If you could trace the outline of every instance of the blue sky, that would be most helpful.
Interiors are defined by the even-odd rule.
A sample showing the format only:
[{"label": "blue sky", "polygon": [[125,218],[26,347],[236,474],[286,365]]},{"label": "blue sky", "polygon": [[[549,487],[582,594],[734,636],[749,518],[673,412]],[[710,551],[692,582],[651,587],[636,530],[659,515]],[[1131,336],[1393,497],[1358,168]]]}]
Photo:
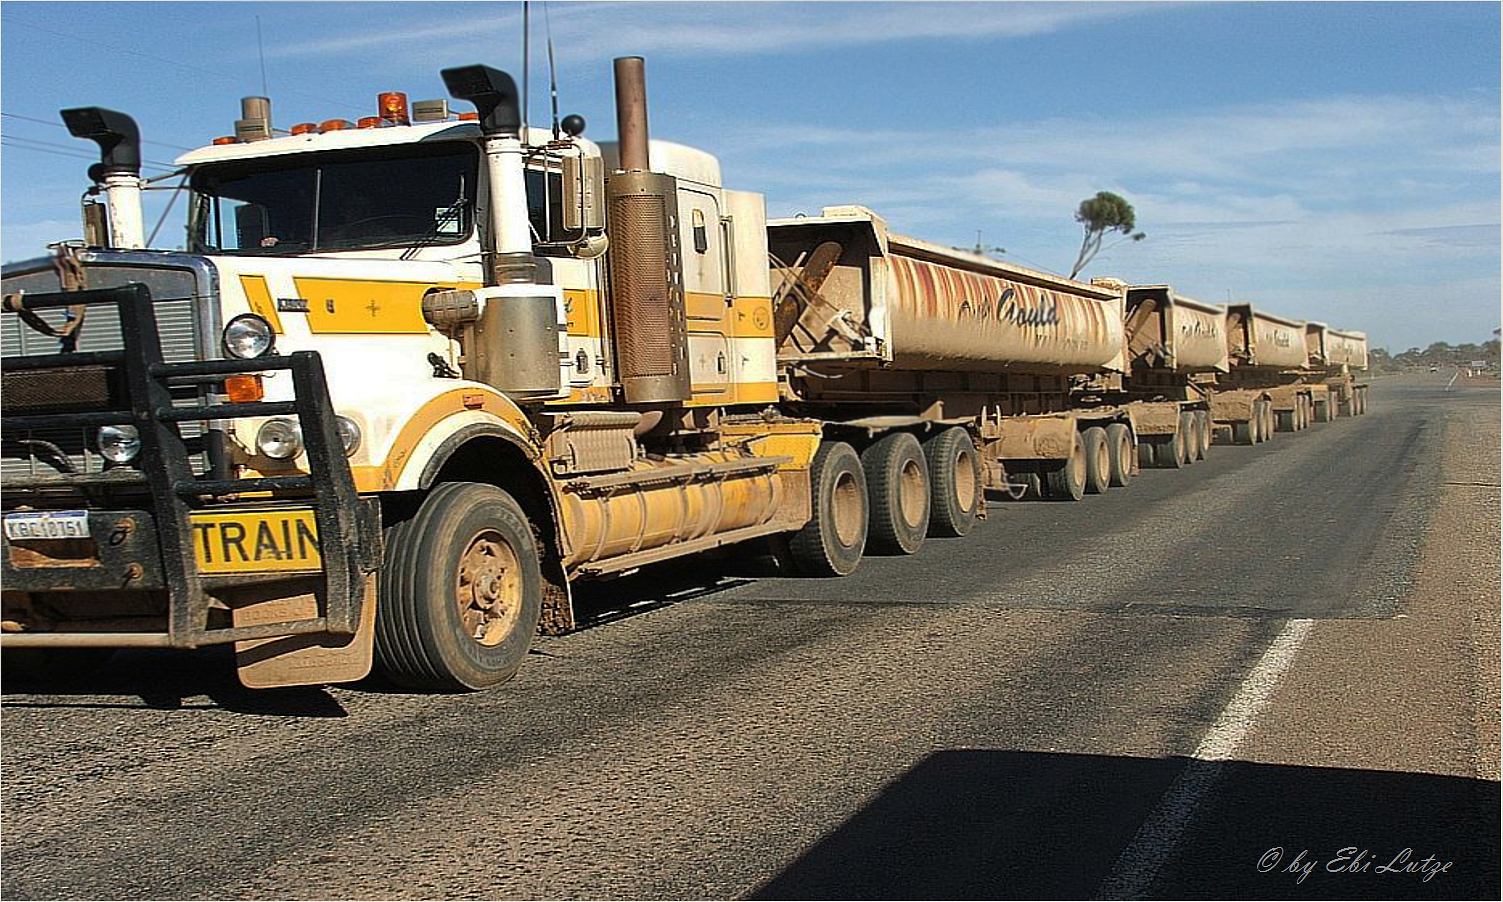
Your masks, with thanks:
[{"label": "blue sky", "polygon": [[[652,135],[705,148],[720,156],[727,186],[765,192],[771,216],[860,202],[886,216],[894,230],[947,245],[1005,247],[1004,260],[1067,273],[1081,240],[1074,207],[1100,189],[1115,191],[1133,203],[1146,240],[1109,249],[1083,273],[1173,286],[1208,302],[1247,301],[1278,314],[1364,331],[1389,350],[1487,340],[1500,319],[1500,5],[1496,3],[552,2],[532,2],[531,119],[544,125],[548,115],[545,25],[554,39],[561,113],[581,112],[598,140],[612,136],[610,59],[622,55],[646,56]],[[414,99],[443,96],[440,68],[481,61],[521,75],[521,2],[8,3],[0,14],[0,258],[36,257],[49,241],[78,235],[77,202],[93,146],[67,137],[57,109],[97,104],[131,113],[142,126],[145,159],[159,164],[232,129],[242,95],[269,90],[276,124],[373,114],[376,92],[403,89]],[[156,244],[180,243],[178,202]],[[148,204],[149,228],[165,206],[163,191]]]}]

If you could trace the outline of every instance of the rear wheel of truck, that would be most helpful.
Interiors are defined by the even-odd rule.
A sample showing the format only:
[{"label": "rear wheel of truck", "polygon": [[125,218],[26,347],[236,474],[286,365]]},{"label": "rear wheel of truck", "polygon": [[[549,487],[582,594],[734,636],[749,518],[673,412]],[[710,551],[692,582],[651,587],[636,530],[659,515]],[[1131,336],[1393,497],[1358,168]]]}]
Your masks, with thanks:
[{"label": "rear wheel of truck", "polygon": [[792,534],[789,540],[789,551],[801,573],[817,576],[846,576],[857,568],[864,552],[868,535],[868,490],[860,458],[850,445],[842,442],[829,442],[821,445],[811,465],[811,519],[803,528]]},{"label": "rear wheel of truck", "polygon": [[1073,444],[1070,457],[1064,461],[1052,464],[1043,473],[1048,499],[1054,501],[1078,501],[1084,498],[1088,466],[1084,443],[1079,432],[1073,434]]},{"label": "rear wheel of truck", "polygon": [[512,677],[525,659],[541,614],[542,582],[538,552],[528,518],[510,494],[493,486],[476,483],[448,483],[434,489],[414,517],[388,529],[376,621],[376,654],[382,670],[393,682],[408,688],[445,691],[476,690],[494,686]]},{"label": "rear wheel of truck", "polygon": [[884,553],[914,554],[920,549],[927,535],[931,513],[931,501],[929,469],[922,447],[915,436],[909,433],[892,433],[866,448],[861,455],[862,468],[866,473],[870,504],[868,541],[871,548]]},{"label": "rear wheel of truck", "polygon": [[1193,412],[1196,439],[1195,458],[1202,461],[1207,458],[1213,440],[1212,428],[1208,411],[1198,410]]},{"label": "rear wheel of truck", "polygon": [[1111,457],[1105,428],[1098,426],[1086,428],[1082,434],[1082,441],[1084,445],[1087,467],[1085,491],[1091,494],[1103,494],[1110,485]]},{"label": "rear wheel of truck", "polygon": [[1127,425],[1122,423],[1113,423],[1106,427],[1106,438],[1110,456],[1109,485],[1113,487],[1125,487],[1132,476],[1133,460],[1133,445],[1131,431]]},{"label": "rear wheel of truck", "polygon": [[1314,422],[1322,424],[1331,422],[1331,405],[1329,400],[1318,400],[1314,403],[1313,410],[1313,414]]},{"label": "rear wheel of truck", "polygon": [[1253,420],[1242,422],[1236,422],[1232,423],[1233,443],[1239,445],[1256,445],[1257,428],[1256,415]]},{"label": "rear wheel of truck", "polygon": [[973,530],[979,515],[982,492],[980,457],[969,433],[956,426],[930,437],[922,445],[928,466],[931,494],[931,507],[928,534],[934,537],[959,537],[967,535]]}]

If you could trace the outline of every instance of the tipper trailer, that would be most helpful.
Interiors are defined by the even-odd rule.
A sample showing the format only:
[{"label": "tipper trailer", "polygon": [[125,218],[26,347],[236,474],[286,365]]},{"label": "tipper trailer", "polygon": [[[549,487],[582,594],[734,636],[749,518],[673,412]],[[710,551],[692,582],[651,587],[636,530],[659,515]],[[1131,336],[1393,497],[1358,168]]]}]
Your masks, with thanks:
[{"label": "tipper trailer", "polygon": [[475,113],[383,93],[375,117],[298,124],[279,136],[264,98],[246,99],[234,135],[179,158],[191,199],[186,252],[145,249],[138,131],[129,116],[95,107],[63,111],[70,132],[102,148],[84,211],[85,241],[57,245],[54,257],[4,269],[2,646],[7,667],[33,655],[43,667],[97,649],[234,644],[241,681],[259,687],[358,680],[376,666],[397,683],[421,689],[478,689],[504,681],[521,665],[533,634],[574,628],[571,583],[750,540],[769,538],[806,574],[849,574],[869,546],[912,554],[929,535],[964,536],[984,513],[984,487],[1034,486],[1059,499],[1127,482],[1141,447],[1147,461],[1182,463],[1205,451],[1209,405],[1204,392],[1155,392],[1132,384],[1122,285],[1076,283],[892,235],[870,211],[846,207],[817,218],[767,223],[761,195],[724,188],[712,155],[648,137],[642,60],[617,60],[617,144],[592,143],[575,116],[549,130],[523,128],[514,82],[484,65],[443,71],[448,90]]}]

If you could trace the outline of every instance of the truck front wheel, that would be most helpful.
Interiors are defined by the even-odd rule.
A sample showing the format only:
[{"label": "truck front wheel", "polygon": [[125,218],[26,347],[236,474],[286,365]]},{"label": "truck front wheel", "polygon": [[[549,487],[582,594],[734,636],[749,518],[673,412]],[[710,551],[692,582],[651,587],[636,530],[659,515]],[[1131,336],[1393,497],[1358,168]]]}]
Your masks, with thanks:
[{"label": "truck front wheel", "polygon": [[846,576],[857,568],[864,553],[868,535],[868,496],[866,480],[860,458],[849,444],[842,442],[826,442],[821,445],[811,464],[811,519],[804,527],[790,536],[789,549],[795,564],[802,573],[813,576]]},{"label": "truck front wheel", "polygon": [[435,488],[412,518],[388,529],[377,613],[376,652],[382,671],[394,682],[413,689],[448,691],[478,690],[496,685],[512,677],[525,659],[541,614],[542,581],[537,549],[527,517],[512,496],[497,487],[476,483],[448,483]]}]

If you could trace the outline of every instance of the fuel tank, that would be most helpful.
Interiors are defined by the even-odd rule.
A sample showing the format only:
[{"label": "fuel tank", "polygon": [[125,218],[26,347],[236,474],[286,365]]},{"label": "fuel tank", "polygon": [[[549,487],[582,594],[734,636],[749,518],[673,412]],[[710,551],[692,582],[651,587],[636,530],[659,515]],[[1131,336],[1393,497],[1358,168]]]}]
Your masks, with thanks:
[{"label": "fuel tank", "polygon": [[774,260],[774,314],[781,361],[865,362],[882,368],[917,371],[1092,373],[1121,368],[1124,359],[1123,298],[1119,290],[1089,285],[890,233],[881,217],[861,207],[826,208],[821,216],[769,221],[769,248]]},{"label": "fuel tank", "polygon": [[1189,373],[1228,372],[1230,365],[1226,332],[1226,308],[1219,305],[1206,304],[1175,293],[1170,286],[1133,286],[1127,289],[1125,326],[1129,358],[1133,363],[1150,369]]},{"label": "fuel tank", "polygon": [[1305,368],[1309,363],[1304,323],[1285,319],[1254,310],[1251,304],[1235,304],[1227,306],[1227,350],[1234,366],[1284,370]]}]

